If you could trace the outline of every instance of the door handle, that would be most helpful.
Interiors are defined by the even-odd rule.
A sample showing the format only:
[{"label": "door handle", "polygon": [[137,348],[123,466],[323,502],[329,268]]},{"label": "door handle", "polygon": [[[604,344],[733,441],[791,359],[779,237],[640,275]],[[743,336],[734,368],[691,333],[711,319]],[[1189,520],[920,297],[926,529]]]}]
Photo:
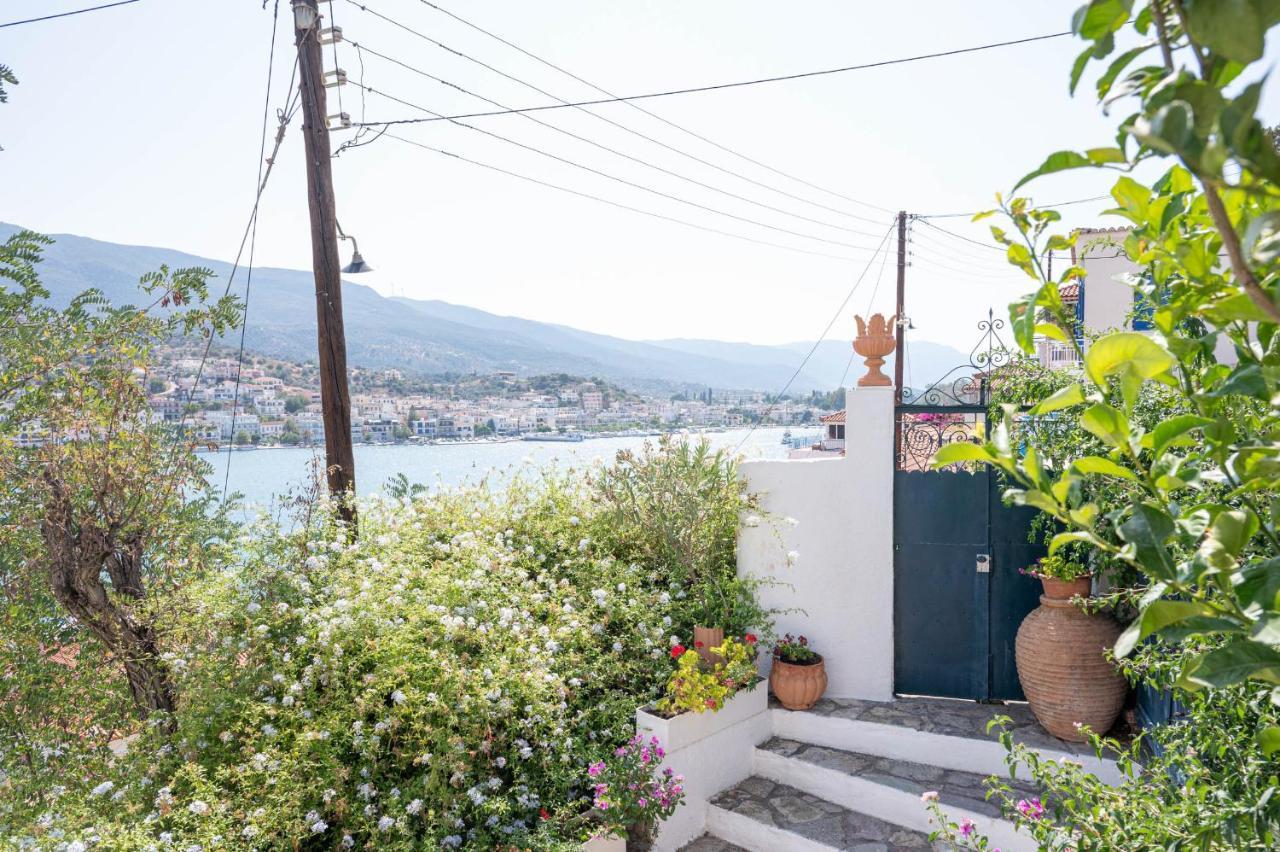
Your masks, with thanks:
[{"label": "door handle", "polygon": [[976,562],[975,569],[977,573],[990,573],[991,559],[990,554],[976,554]]}]

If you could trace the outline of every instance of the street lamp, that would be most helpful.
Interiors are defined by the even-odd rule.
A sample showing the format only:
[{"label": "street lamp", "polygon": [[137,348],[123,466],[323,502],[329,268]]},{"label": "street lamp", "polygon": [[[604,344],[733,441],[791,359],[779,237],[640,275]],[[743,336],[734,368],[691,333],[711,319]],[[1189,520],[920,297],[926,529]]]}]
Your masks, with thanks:
[{"label": "street lamp", "polygon": [[354,236],[350,236],[344,233],[339,224],[337,226],[339,238],[343,240],[350,240],[353,244],[353,253],[351,262],[346,266],[342,268],[342,272],[348,274],[356,274],[370,272],[374,270],[366,263],[358,249],[358,243]]}]

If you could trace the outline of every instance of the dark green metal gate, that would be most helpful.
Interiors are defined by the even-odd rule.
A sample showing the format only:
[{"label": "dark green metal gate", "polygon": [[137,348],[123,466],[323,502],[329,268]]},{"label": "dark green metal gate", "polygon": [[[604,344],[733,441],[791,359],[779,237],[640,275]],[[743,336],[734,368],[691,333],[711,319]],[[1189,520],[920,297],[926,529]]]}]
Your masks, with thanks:
[{"label": "dark green metal gate", "polygon": [[984,467],[932,470],[929,459],[945,443],[981,439],[988,402],[987,374],[1009,358],[995,333],[1004,323],[990,316],[980,326],[985,336],[964,364],[920,393],[904,387],[895,412],[894,541],[895,692],[983,700],[1023,698],[1014,662],[1014,642],[1021,620],[1038,604],[1039,582],[1020,572],[1045,552],[1027,538],[1036,510],[1003,505],[997,474]]}]

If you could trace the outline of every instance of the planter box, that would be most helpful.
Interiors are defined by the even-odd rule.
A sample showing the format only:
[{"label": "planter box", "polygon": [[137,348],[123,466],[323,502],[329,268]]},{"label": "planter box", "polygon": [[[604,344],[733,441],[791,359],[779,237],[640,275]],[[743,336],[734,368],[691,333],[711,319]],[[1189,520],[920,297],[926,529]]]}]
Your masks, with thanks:
[{"label": "planter box", "polygon": [[651,707],[641,707],[636,715],[636,731],[647,736],[657,736],[663,748],[669,753],[676,752],[732,726],[766,710],[768,701],[767,681],[759,678],[753,686],[740,690],[727,700],[720,710],[700,713],[686,712],[670,718],[665,718],[654,713]]},{"label": "planter box", "polygon": [[626,839],[619,837],[599,837],[588,840],[582,847],[582,852],[626,852]]},{"label": "planter box", "polygon": [[754,685],[735,693],[718,712],[686,713],[667,719],[650,712],[651,708],[640,708],[636,714],[636,732],[646,737],[656,736],[667,753],[662,765],[684,776],[685,802],[670,818],[659,826],[653,849],[657,852],[674,852],[704,833],[708,803],[715,795],[747,778],[751,774],[753,749],[772,735],[772,726],[767,704],[768,689],[766,680],[758,679]]}]

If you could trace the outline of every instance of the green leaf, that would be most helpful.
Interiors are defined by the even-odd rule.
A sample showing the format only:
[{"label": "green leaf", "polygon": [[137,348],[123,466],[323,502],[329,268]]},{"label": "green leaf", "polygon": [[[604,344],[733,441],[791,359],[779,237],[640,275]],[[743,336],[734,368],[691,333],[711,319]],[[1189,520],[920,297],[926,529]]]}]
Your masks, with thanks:
[{"label": "green leaf", "polygon": [[1030,410],[1032,414],[1045,414],[1085,402],[1082,384],[1076,382],[1060,389],[1041,401]]},{"label": "green leaf", "polygon": [[1162,580],[1172,580],[1176,574],[1176,566],[1164,544],[1174,530],[1174,522],[1163,510],[1150,504],[1143,503],[1135,506],[1132,515],[1116,529],[1119,537],[1132,547],[1135,558],[1149,575]]},{"label": "green leaf", "polygon": [[1192,414],[1176,415],[1159,423],[1152,432],[1152,449],[1155,457],[1160,457],[1173,441],[1191,431],[1213,423],[1211,419]]},{"label": "green leaf", "polygon": [[933,468],[940,468],[954,463],[976,461],[989,463],[992,459],[992,455],[984,446],[968,442],[956,442],[941,447],[933,457],[932,464]]},{"label": "green leaf", "polygon": [[1117,448],[1126,448],[1128,444],[1128,420],[1122,412],[1105,403],[1095,403],[1085,410],[1080,419],[1081,425],[1088,431],[1110,446]]},{"label": "green leaf", "polygon": [[1138,481],[1135,473],[1129,469],[1124,467],[1109,459],[1097,456],[1086,456],[1072,462],[1072,468],[1076,471],[1083,474],[1098,474],[1117,477],[1133,481]]},{"label": "green leaf", "polygon": [[1055,554],[1058,550],[1067,545],[1075,542],[1090,543],[1095,543],[1096,539],[1091,532],[1077,530],[1060,533],[1054,536],[1049,545],[1048,550],[1050,555]]},{"label": "green leaf", "polygon": [[1245,253],[1260,265],[1270,264],[1280,256],[1280,211],[1271,210],[1254,217],[1245,230],[1242,240],[1242,247]]},{"label": "green leaf", "polygon": [[1113,83],[1120,73],[1136,58],[1152,48],[1153,44],[1144,44],[1123,53],[1112,62],[1097,82],[1097,92],[1099,100],[1104,99],[1110,90]]},{"label": "green leaf", "polygon": [[1093,0],[1078,9],[1072,19],[1072,30],[1082,38],[1093,41],[1115,32],[1127,22],[1132,8],[1132,0]]},{"label": "green leaf", "polygon": [[1149,604],[1121,635],[1115,644],[1115,652],[1118,657],[1127,656],[1139,642],[1169,626],[1196,616],[1214,616],[1216,611],[1204,603],[1160,599]]},{"label": "green leaf", "polygon": [[1223,688],[1248,680],[1261,680],[1273,683],[1280,683],[1280,651],[1267,645],[1243,638],[1237,638],[1224,646],[1209,652],[1193,662],[1184,672],[1179,685],[1192,690],[1203,688]]},{"label": "green leaf", "polygon": [[1225,382],[1207,395],[1212,398],[1221,398],[1227,396],[1245,396],[1269,402],[1270,393],[1265,379],[1260,367],[1256,364],[1248,364],[1235,368]]},{"label": "green leaf", "polygon": [[1036,334],[1063,342],[1068,342],[1069,338],[1066,332],[1059,326],[1053,323],[1038,323],[1035,327]]},{"label": "green leaf", "polygon": [[1252,0],[1185,0],[1186,25],[1190,35],[1199,43],[1224,57],[1243,63],[1251,63],[1261,58],[1263,53],[1265,29]]},{"label": "green leaf", "polygon": [[1132,371],[1142,379],[1149,379],[1168,372],[1176,363],[1175,357],[1148,336],[1137,332],[1117,332],[1100,337],[1085,354],[1085,368],[1091,379],[1100,387],[1104,386],[1106,377],[1127,370]]},{"label": "green leaf", "polygon": [[1270,726],[1260,730],[1257,735],[1259,745],[1265,755],[1270,756],[1280,749],[1280,727]]},{"label": "green leaf", "polygon": [[1088,167],[1094,164],[1083,154],[1073,151],[1060,151],[1050,155],[1038,168],[1021,178],[1013,187],[1014,192],[1031,180],[1049,174],[1072,169]]}]

